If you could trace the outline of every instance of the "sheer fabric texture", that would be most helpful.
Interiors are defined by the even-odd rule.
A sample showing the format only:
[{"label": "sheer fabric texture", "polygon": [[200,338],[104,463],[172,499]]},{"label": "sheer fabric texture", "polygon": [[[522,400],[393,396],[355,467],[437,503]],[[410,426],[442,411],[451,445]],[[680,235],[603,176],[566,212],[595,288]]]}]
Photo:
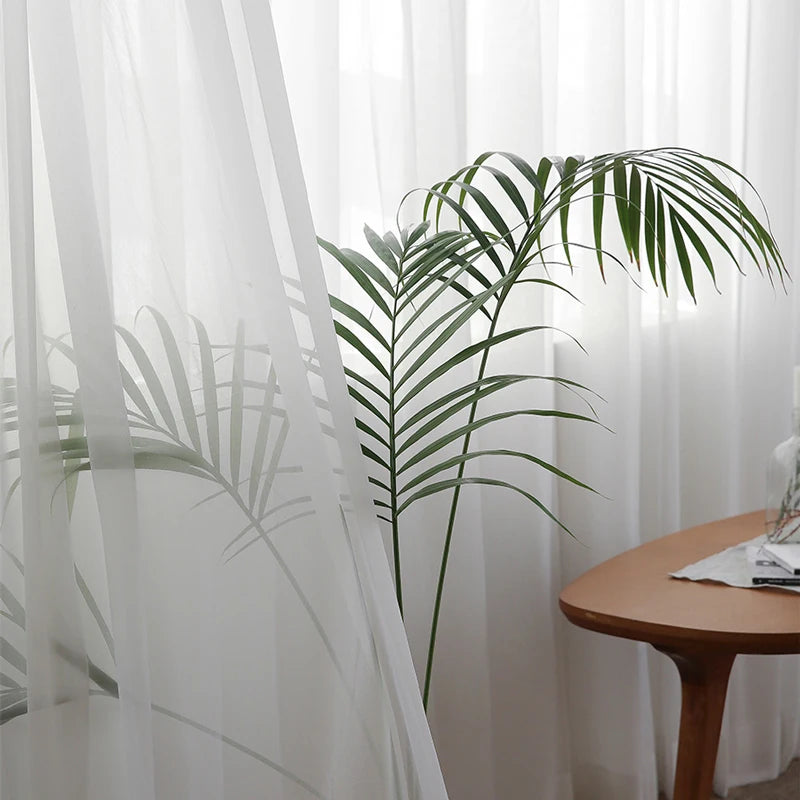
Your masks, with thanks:
[{"label": "sheer fabric texture", "polygon": [[0,491],[0,795],[6,800],[144,800],[160,798],[446,798],[367,487],[335,339],[270,14],[265,2],[91,2],[2,0],[1,28],[0,340],[3,344]]},{"label": "sheer fabric texture", "polygon": [[[796,280],[783,291],[750,269],[744,278],[730,265],[718,265],[719,294],[702,278],[697,306],[673,284],[666,299],[642,275],[643,292],[620,269],[603,284],[591,253],[572,278],[556,273],[583,303],[562,302],[533,291],[514,310],[507,325],[552,323],[579,337],[588,356],[557,335],[536,348],[497,352],[496,371],[552,372],[581,382],[601,393],[600,418],[615,434],[564,423],[497,426],[480,441],[482,447],[518,446],[522,443],[599,489],[610,501],[530,474],[525,485],[558,511],[581,541],[569,541],[521,499],[495,490],[473,488],[462,495],[440,621],[429,716],[450,795],[462,799],[506,798],[655,800],[659,789],[670,795],[677,741],[679,682],[673,664],[645,647],[568,628],[555,603],[560,587],[589,567],[630,547],[693,524],[763,507],[767,455],[791,430],[791,369],[800,359],[800,300]],[[542,155],[596,154],[633,148],[678,145],[714,155],[742,170],[760,191],[792,274],[800,254],[797,229],[800,73],[800,8],[790,0],[768,2],[596,0],[386,2],[273,0],[273,10],[315,220],[322,237],[357,249],[365,247],[361,226],[391,230],[397,205],[407,190],[442,180],[486,150],[509,150],[535,162]],[[714,789],[773,778],[800,752],[800,666],[796,657],[739,657],[732,671]],[[401,524],[406,625],[418,674],[422,678],[448,505],[437,498],[407,513]],[[591,243],[591,228],[571,222],[571,238]],[[487,463],[486,475],[522,480]]]}]

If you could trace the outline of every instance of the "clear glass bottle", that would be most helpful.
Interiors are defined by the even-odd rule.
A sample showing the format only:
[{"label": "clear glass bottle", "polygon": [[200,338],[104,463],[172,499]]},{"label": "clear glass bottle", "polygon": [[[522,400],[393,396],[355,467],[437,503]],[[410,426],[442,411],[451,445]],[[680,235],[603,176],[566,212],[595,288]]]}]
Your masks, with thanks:
[{"label": "clear glass bottle", "polygon": [[800,365],[794,369],[794,404],[792,436],[775,448],[770,459],[767,472],[767,539],[773,543],[800,542]]}]

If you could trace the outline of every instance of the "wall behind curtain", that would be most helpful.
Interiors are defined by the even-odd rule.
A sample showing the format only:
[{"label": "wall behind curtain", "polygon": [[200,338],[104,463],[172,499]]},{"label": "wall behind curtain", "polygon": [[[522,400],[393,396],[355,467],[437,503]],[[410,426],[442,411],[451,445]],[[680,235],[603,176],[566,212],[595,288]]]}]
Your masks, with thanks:
[{"label": "wall behind curtain", "polygon": [[[521,319],[556,323],[579,337],[590,353],[585,357],[557,337],[532,352],[500,354],[586,383],[605,397],[600,416],[615,434],[559,425],[498,429],[492,436],[529,440],[538,454],[550,455],[612,499],[596,498],[543,481],[533,485],[541,498],[554,502],[583,544],[570,543],[515,498],[477,491],[469,495],[457,532],[447,583],[430,718],[450,793],[454,798],[525,798],[562,798],[655,798],[658,786],[669,793],[677,738],[679,684],[673,665],[643,647],[567,628],[555,600],[563,583],[607,557],[679,528],[763,506],[765,462],[772,446],[790,433],[790,368],[800,360],[800,295],[794,282],[784,294],[750,268],[745,278],[721,268],[720,295],[704,281],[696,306],[675,287],[666,300],[650,288],[643,293],[619,271],[602,284],[589,259],[569,284],[585,304],[559,304],[539,295],[524,298],[514,312]],[[800,242],[794,223],[800,198],[800,8],[790,0],[678,2],[598,0],[409,0],[272,1],[279,41],[318,233],[338,243],[360,248],[362,223],[387,231],[403,193],[444,177],[486,149],[510,149],[527,158],[675,144],[713,154],[743,170],[761,192],[791,272],[796,273]],[[800,749],[800,669],[797,658],[739,658],[732,674],[715,789],[775,776]],[[432,502],[403,526],[403,547],[414,590],[407,587],[406,622],[418,671],[422,670],[443,526],[443,505]]]}]

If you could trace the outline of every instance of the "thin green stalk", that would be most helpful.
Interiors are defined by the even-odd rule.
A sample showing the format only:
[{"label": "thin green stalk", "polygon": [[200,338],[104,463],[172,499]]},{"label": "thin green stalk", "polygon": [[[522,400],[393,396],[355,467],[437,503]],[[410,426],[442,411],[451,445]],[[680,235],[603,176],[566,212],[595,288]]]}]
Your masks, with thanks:
[{"label": "thin green stalk", "polygon": [[[423,695],[423,706],[427,711],[432,674],[432,667],[442,599],[444,582],[449,558],[449,554],[460,494],[461,486],[455,486],[451,504],[439,574],[429,641]],[[494,335],[503,303],[513,282],[503,289],[496,306],[487,336],[489,338]],[[485,374],[490,350],[486,349],[482,355],[477,380],[481,380]],[[471,439],[471,432],[465,435],[461,454],[464,455],[468,452]],[[468,422],[473,423],[477,412],[477,400],[471,404]],[[460,480],[463,476],[466,462],[462,462],[459,466],[457,476]]]},{"label": "thin green stalk", "polygon": [[[233,485],[224,478],[221,473],[215,471],[214,477],[226,490],[267,546],[276,562],[293,589],[299,601],[306,611],[324,646],[339,677],[349,696],[354,708],[358,707],[354,688],[347,679],[343,666],[320,620],[299,583],[258,519],[252,513]],[[377,763],[380,761],[377,747],[361,714],[357,712],[359,722],[368,745]]]},{"label": "thin green stalk", "polygon": [[[433,661],[445,579],[450,549],[461,489],[460,485],[454,488],[449,515],[437,586],[428,649],[423,694],[423,707],[427,711],[431,685]],[[494,334],[504,302],[515,282],[511,281],[503,287],[497,301],[486,338],[491,338]],[[519,247],[514,253],[515,261],[523,254],[522,242],[528,240],[541,214],[541,209],[529,222]],[[483,351],[480,363],[477,379],[479,382],[485,375],[490,349]],[[471,404],[468,421],[470,425],[476,418],[478,399]],[[472,432],[465,434],[461,455],[466,455],[469,449]],[[462,479],[466,465],[466,460],[459,465],[457,479]],[[509,271],[521,268],[512,262]],[[544,206],[555,190],[545,200]],[[524,265],[524,259],[520,262]]]},{"label": "thin green stalk", "polygon": [[398,499],[396,470],[395,411],[395,369],[397,313],[399,294],[399,275],[402,269],[402,258],[399,265],[398,284],[396,288],[392,313],[392,325],[390,343],[389,387],[388,391],[389,403],[389,462],[390,496],[393,558],[396,594],[400,614],[402,619],[403,614],[402,581],[399,544]]},{"label": "thin green stalk", "polygon": [[[207,461],[202,453],[198,453],[204,461],[204,469],[228,494],[248,520],[253,528],[267,547],[307,613],[325,648],[338,675],[350,698],[354,708],[358,708],[354,688],[346,678],[343,666],[319,618],[298,581],[263,527],[258,517],[253,513],[237,490],[235,485],[228,481],[219,469]],[[362,716],[358,713],[358,718],[367,743],[377,763],[380,761],[377,747]],[[169,431],[157,425],[150,425],[153,430],[159,432],[181,445],[186,446],[181,440]]]},{"label": "thin green stalk", "polygon": [[[460,497],[461,486],[456,486],[453,492],[438,580],[428,648],[423,694],[423,706],[427,710],[430,691],[433,662],[443,591],[455,521]],[[521,270],[524,266],[528,249],[536,244],[539,235],[546,224],[560,208],[559,204],[548,210],[548,204],[556,195],[559,184],[551,190],[536,213],[527,224],[525,233],[514,255],[514,259],[508,271]],[[504,302],[515,282],[511,281],[502,290],[495,307],[487,336],[488,339],[494,334]],[[490,352],[487,348],[482,355],[477,378],[479,381],[484,377]],[[465,435],[461,455],[467,454],[471,440],[471,432]],[[474,421],[477,411],[477,398],[470,407],[469,424]],[[462,478],[466,467],[466,460],[458,468],[457,479]],[[534,235],[534,229],[539,231]]]},{"label": "thin green stalk", "polygon": [[[325,800],[326,796],[305,780],[295,773],[287,769],[277,762],[250,748],[236,740],[197,721],[163,706],[151,703],[151,710],[195,729],[225,743],[229,746],[269,767],[291,781],[312,796],[321,800]],[[88,677],[98,686],[100,690],[89,690],[90,695],[119,699],[119,687],[117,681],[89,659],[88,664]]]}]

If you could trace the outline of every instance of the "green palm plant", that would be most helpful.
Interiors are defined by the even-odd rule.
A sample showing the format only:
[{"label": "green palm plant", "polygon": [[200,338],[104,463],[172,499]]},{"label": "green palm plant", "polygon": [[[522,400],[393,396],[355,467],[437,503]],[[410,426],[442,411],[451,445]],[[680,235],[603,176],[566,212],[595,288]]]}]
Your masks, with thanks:
[{"label": "green palm plant", "polygon": [[[163,381],[147,350],[131,330],[116,328],[121,342],[119,368],[125,393],[135,469],[180,473],[213,483],[216,489],[194,505],[193,509],[225,495],[241,512],[247,524],[231,538],[222,551],[228,561],[258,541],[265,541],[291,580],[291,574],[272,544],[270,534],[313,512],[310,495],[298,494],[276,501],[273,489],[278,480],[289,478],[300,469],[286,462],[285,451],[289,424],[267,347],[247,343],[243,324],[238,326],[235,344],[212,345],[202,321],[193,319],[202,385],[191,390],[189,371],[168,321],[157,309],[147,308],[157,328],[161,353],[168,365],[168,379]],[[68,514],[72,514],[80,475],[92,468],[79,388],[74,390],[55,385],[50,388],[55,423],[58,427]],[[0,397],[1,431],[12,438],[20,430],[15,379],[4,377]],[[79,570],[75,568],[76,583],[100,631],[113,661],[113,643],[110,630]],[[0,582],[0,599],[7,610],[0,610],[2,616],[24,629],[24,608],[9,586]],[[59,354],[73,367],[76,358],[67,336],[47,339],[48,357]],[[19,475],[10,483],[0,506],[0,523],[22,482]],[[25,661],[5,639],[0,658],[13,655],[16,664]],[[19,458],[20,450],[12,446],[1,458],[9,463]],[[23,563],[8,551],[3,552],[24,576]],[[16,691],[15,680],[0,672],[0,678]],[[0,724],[11,717],[0,714]]]},{"label": "green palm plant", "polygon": [[[381,236],[365,226],[370,256],[320,240],[321,245],[354,281],[361,298],[352,302],[331,294],[335,328],[345,351],[357,356],[345,369],[379,515],[390,526],[397,600],[402,614],[403,598],[399,517],[413,504],[436,493],[449,492],[450,502],[428,643],[423,698],[427,708],[444,585],[462,488],[469,485],[491,485],[518,493],[566,531],[556,514],[524,486],[489,476],[467,475],[470,461],[495,457],[527,463],[588,490],[587,484],[533,453],[512,449],[482,449],[474,445],[474,433],[501,420],[525,417],[552,417],[599,425],[591,404],[584,413],[571,413],[552,408],[511,408],[495,413],[480,413],[481,401],[525,382],[548,382],[580,394],[588,404],[587,388],[562,376],[519,373],[493,374],[489,356],[506,342],[526,340],[553,329],[541,323],[503,329],[503,311],[516,288],[525,285],[571,294],[564,281],[554,281],[548,268],[557,263],[572,268],[574,250],[590,250],[604,279],[608,262],[630,269],[604,245],[607,224],[615,227],[623,242],[637,282],[644,263],[654,285],[667,294],[669,273],[677,262],[682,283],[695,302],[695,268],[699,263],[716,285],[715,261],[720,257],[733,263],[741,273],[743,257],[754,262],[762,273],[783,283],[788,275],[759,196],[741,172],[718,160],[686,149],[666,148],[605,154],[594,158],[542,158],[536,167],[510,152],[488,152],[425,192],[420,223]],[[592,242],[586,243],[569,240],[570,212],[582,202],[591,213]],[[757,198],[756,212],[733,187],[738,184]],[[553,261],[553,248],[562,250],[564,261]],[[482,322],[482,336],[469,335]],[[472,367],[467,380],[462,379],[465,365]]]},{"label": "green palm plant", "polygon": [[[573,267],[572,251],[592,250],[603,275],[605,263],[626,264],[603,245],[605,219],[614,221],[638,275],[643,260],[655,285],[666,293],[668,272],[676,258],[684,286],[695,297],[693,262],[699,260],[715,282],[713,247],[741,271],[739,252],[773,280],[788,277],[762,205],[755,214],[728,182],[753,188],[739,172],[715,159],[678,148],[608,154],[589,160],[544,158],[534,167],[511,153],[488,153],[425,192],[421,222],[383,236],[365,228],[372,257],[319,240],[352,278],[372,311],[331,295],[336,330],[344,346],[359,354],[369,368],[345,367],[380,517],[390,525],[398,605],[403,608],[399,518],[412,504],[435,494],[450,492],[450,505],[431,624],[423,696],[427,706],[446,571],[463,486],[490,485],[517,492],[566,531],[556,514],[524,486],[497,478],[466,474],[469,463],[494,456],[530,464],[585,489],[590,487],[553,463],[524,450],[475,448],[473,434],[501,420],[542,416],[599,425],[585,387],[563,376],[489,372],[489,358],[501,345],[546,333],[552,327],[538,323],[504,330],[501,317],[514,287],[527,285],[571,294],[567,286],[551,277],[549,267],[560,262]],[[234,344],[212,345],[201,321],[195,320],[201,384],[193,390],[173,332],[161,313],[151,308],[166,365],[166,382],[133,332],[117,329],[126,355],[120,362],[136,468],[176,472],[214,483],[217,489],[200,502],[227,495],[242,512],[246,524],[225,547],[231,558],[260,540],[266,545],[297,593],[342,679],[338,658],[317,617],[271,540],[272,531],[314,511],[305,494],[281,503],[273,502],[272,487],[279,474],[297,470],[281,461],[289,424],[266,345],[248,344],[240,324]],[[80,474],[91,468],[78,391],[52,387],[70,507]],[[526,383],[542,383],[562,387],[585,399],[585,414],[545,407],[513,409],[479,415],[480,401]],[[569,241],[568,228],[571,208],[585,200],[591,208],[592,244]],[[2,403],[3,429],[14,434],[18,421],[13,379],[4,379]],[[3,707],[24,714],[24,688],[3,672]],[[21,605],[6,586],[1,589],[5,616],[19,624]],[[110,648],[110,633],[79,574],[75,578]],[[49,341],[50,351],[75,361],[71,348],[64,338]],[[3,640],[0,661],[19,665],[21,655]],[[253,354],[266,359],[254,377],[246,367]],[[484,335],[470,339],[467,332],[481,321]],[[9,486],[3,510],[19,486],[19,478]],[[114,680],[98,674],[98,686],[107,690]],[[217,366],[222,358],[231,366],[223,380]],[[564,250],[563,263],[550,257],[556,245]],[[472,369],[469,380],[457,380],[464,368]],[[4,458],[19,456],[13,448]]]},{"label": "green palm plant", "polygon": [[[313,513],[309,495],[299,495],[278,505],[274,501],[273,488],[278,477],[300,471],[298,467],[285,463],[284,450],[290,427],[267,345],[247,343],[243,324],[239,323],[234,344],[212,344],[201,320],[193,318],[200,371],[200,386],[191,389],[189,371],[168,321],[157,309],[146,307],[157,328],[161,351],[168,370],[166,382],[135,333],[119,325],[116,330],[121,342],[120,372],[126,401],[135,468],[180,473],[215,483],[219,489],[200,501],[199,505],[225,495],[237,505],[248,524],[224,547],[230,558],[242,550],[229,551],[244,540],[244,548],[290,522]],[[53,385],[52,395],[63,460],[68,503],[71,510],[79,473],[92,469],[79,392]],[[3,431],[14,434],[19,423],[14,382],[8,378],[2,402]],[[46,340],[50,354],[58,353],[74,366],[76,356],[66,337]],[[19,477],[10,484],[2,508],[3,512],[20,484]],[[5,453],[4,460],[17,459],[20,451],[12,449]],[[247,357],[260,359],[260,363],[247,365]],[[227,359],[227,369],[219,368],[222,360]]]},{"label": "green palm plant", "polygon": [[[146,307],[157,331],[158,348],[147,348],[132,331],[118,326],[121,377],[125,396],[135,469],[181,474],[213,484],[214,490],[193,505],[193,509],[225,496],[240,510],[245,526],[231,537],[222,550],[226,563],[257,543],[265,545],[304,609],[344,687],[355,704],[357,687],[352,685],[339,655],[312,604],[273,540],[273,533],[315,513],[311,497],[292,481],[302,472],[288,454],[289,421],[268,346],[247,341],[243,324],[239,322],[234,343],[212,344],[203,322],[193,317],[200,384],[192,389],[191,373],[169,322],[157,309]],[[80,476],[92,468],[79,388],[73,390],[53,384],[50,395],[59,436],[68,514],[72,514]],[[0,727],[28,711],[26,654],[5,637],[0,636]],[[244,744],[164,706],[152,704],[152,710],[216,738],[283,775],[315,798],[327,796],[294,772]],[[0,431],[13,439],[20,427],[15,378],[3,377],[0,387]],[[111,662],[115,661],[112,631],[80,570],[75,566],[75,581],[82,598],[103,639]],[[21,593],[8,582],[0,580],[0,614],[24,637],[26,617]],[[85,665],[94,694],[119,697],[117,680],[90,657]],[[74,367],[77,358],[67,336],[46,339],[48,358],[58,354]],[[0,506],[0,525],[21,484],[20,476],[10,482]],[[374,737],[360,713],[357,719],[373,757],[379,759]],[[1,544],[2,556],[9,559],[24,584],[24,563]],[[21,451],[12,445],[0,457],[6,463],[18,459]],[[167,367],[161,369],[151,357],[156,349]],[[281,481],[283,492],[274,490]]]}]

